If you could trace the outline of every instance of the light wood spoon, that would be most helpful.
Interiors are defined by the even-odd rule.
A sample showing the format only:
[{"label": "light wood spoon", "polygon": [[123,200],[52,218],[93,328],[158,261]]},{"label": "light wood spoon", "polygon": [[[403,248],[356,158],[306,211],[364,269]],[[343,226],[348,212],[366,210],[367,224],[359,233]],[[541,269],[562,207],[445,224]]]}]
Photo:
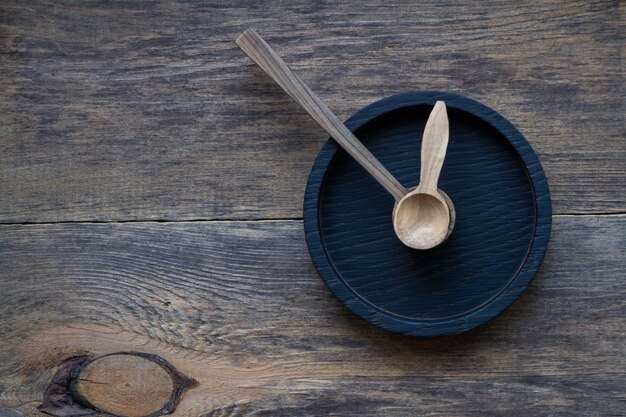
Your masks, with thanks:
[{"label": "light wood spoon", "polygon": [[410,192],[395,204],[393,212],[393,225],[397,236],[407,246],[417,249],[430,249],[440,244],[447,238],[450,224],[450,210],[446,200],[438,189],[437,184],[445,157],[449,138],[449,124],[446,112],[446,107],[444,101],[437,101],[427,121],[423,136],[421,148],[421,159],[420,182],[416,189]]},{"label": "light wood spoon", "polygon": [[[234,42],[299,105],[347,152],[395,198],[397,208],[404,197],[410,192],[396,180],[393,176],[367,149],[354,135],[306,85],[299,78],[263,39],[252,29],[247,29]],[[455,223],[449,220],[455,218],[454,208],[448,196],[441,192],[442,197],[448,202],[449,211],[447,215],[450,233]],[[423,229],[422,224],[415,224]],[[406,207],[411,209],[412,204]],[[401,212],[405,214],[405,208]],[[410,226],[407,221],[406,225]]]}]

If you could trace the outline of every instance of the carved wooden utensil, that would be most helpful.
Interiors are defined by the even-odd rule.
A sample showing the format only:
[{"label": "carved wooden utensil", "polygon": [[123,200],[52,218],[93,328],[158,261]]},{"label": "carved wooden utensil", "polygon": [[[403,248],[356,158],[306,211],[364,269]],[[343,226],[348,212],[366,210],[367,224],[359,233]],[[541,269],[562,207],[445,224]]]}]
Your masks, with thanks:
[{"label": "carved wooden utensil", "polygon": [[[418,214],[412,197],[408,199],[406,204],[399,204],[409,193],[354,135],[330,110],[288,66],[264,40],[252,29],[247,29],[234,42],[299,105],[347,152],[375,179],[396,199],[396,208],[400,207],[399,213],[404,220],[400,223],[403,234],[407,236],[415,236],[420,231],[428,231],[424,221],[407,221],[405,215]],[[445,221],[440,220],[438,213],[434,216],[428,215],[425,220],[436,220],[437,224],[431,228],[438,230],[444,222],[447,232],[442,241],[451,233],[455,219],[454,207],[448,196],[439,191],[446,208]],[[438,207],[427,201],[419,205],[419,214],[426,214],[427,207]],[[410,247],[418,248],[407,243],[414,243],[415,238],[399,239]],[[410,227],[415,227],[417,231],[411,232]],[[435,178],[435,187],[437,182]]]},{"label": "carved wooden utensil", "polygon": [[437,101],[427,121],[423,136],[421,147],[421,161],[420,182],[416,189],[410,192],[395,204],[393,212],[393,224],[396,235],[405,245],[417,249],[430,249],[442,243],[447,238],[450,221],[450,211],[446,202],[437,187],[441,169],[445,158],[449,136],[449,124],[446,112],[446,107],[444,101]]}]

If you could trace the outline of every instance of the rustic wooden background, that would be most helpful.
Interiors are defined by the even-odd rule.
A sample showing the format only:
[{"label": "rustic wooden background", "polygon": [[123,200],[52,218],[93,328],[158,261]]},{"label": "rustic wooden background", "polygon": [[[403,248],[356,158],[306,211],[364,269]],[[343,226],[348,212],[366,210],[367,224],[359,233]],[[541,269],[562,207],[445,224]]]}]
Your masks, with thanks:
[{"label": "rustic wooden background", "polygon": [[[52,1],[2,0],[0,10],[0,416],[44,416],[36,409],[59,364],[70,357],[133,350],[160,355],[199,384],[186,393],[174,416],[530,416],[618,416],[626,414],[626,162],[623,60],[624,4],[617,1],[510,1],[348,2]],[[257,29],[342,119],[372,101],[400,92],[425,89],[452,91],[480,100],[504,115],[520,129],[539,155],[551,187],[554,211],[552,240],[541,272],[521,299],[495,321],[466,335],[421,341],[384,332],[351,315],[324,287],[308,257],[301,222],[303,192],[309,168],[327,136],[234,45],[234,38],[249,25]]]}]

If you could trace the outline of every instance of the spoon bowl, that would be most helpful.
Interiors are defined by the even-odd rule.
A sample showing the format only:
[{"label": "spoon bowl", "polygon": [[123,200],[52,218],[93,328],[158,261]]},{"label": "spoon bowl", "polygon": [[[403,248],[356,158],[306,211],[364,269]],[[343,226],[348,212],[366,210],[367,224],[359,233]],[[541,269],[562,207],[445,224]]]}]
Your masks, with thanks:
[{"label": "spoon bowl", "polygon": [[454,207],[449,205],[440,193],[424,193],[417,190],[409,193],[395,204],[393,212],[393,224],[396,235],[407,247],[424,250],[432,248],[440,244],[447,239],[454,226],[452,219]]}]

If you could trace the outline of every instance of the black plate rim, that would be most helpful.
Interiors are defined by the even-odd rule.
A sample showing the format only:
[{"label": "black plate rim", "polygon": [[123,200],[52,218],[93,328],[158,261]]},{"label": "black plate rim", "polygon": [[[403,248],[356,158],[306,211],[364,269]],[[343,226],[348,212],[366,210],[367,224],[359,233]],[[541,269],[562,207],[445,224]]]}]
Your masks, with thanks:
[{"label": "black plate rim", "polygon": [[346,126],[354,132],[369,122],[388,112],[419,105],[434,105],[437,100],[444,100],[448,108],[455,108],[481,119],[496,129],[514,148],[526,168],[535,201],[535,224],[533,238],[525,260],[516,275],[498,295],[465,315],[439,320],[420,320],[403,318],[378,308],[360,296],[339,276],[326,252],[319,223],[319,199],[326,171],[339,148],[333,140],[329,139],[322,148],[313,165],[306,187],[303,212],[306,241],[313,262],[321,278],[334,295],[355,314],[373,324],[389,331],[411,335],[427,337],[456,334],[478,327],[500,314],[520,296],[533,279],[544,257],[550,236],[552,211],[550,195],[546,177],[537,156],[526,139],[509,121],[492,109],[475,100],[453,93],[433,91],[421,91],[394,95],[375,102],[358,111],[346,121]]}]

